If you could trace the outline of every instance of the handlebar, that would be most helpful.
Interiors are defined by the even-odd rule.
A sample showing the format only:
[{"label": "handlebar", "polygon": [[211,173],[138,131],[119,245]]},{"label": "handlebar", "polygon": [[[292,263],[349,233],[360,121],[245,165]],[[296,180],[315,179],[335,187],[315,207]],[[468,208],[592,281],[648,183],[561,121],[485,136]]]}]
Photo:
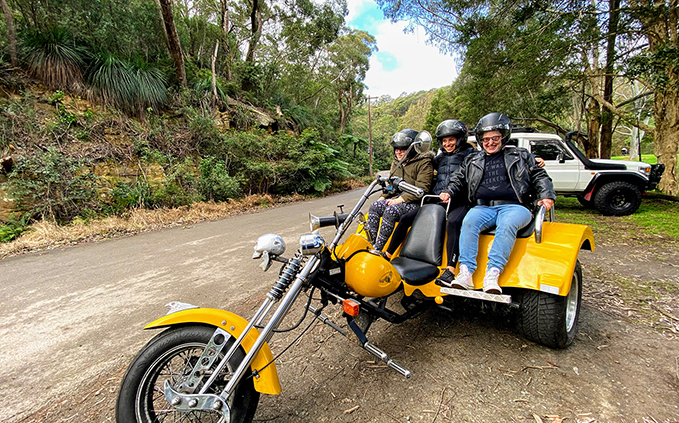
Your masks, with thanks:
[{"label": "handlebar", "polygon": [[400,181],[397,186],[400,190],[414,195],[418,197],[418,198],[422,198],[424,195],[424,190],[420,188],[413,185],[409,184],[404,181]]},{"label": "handlebar", "polygon": [[405,182],[402,178],[392,176],[388,178],[382,178],[380,182],[385,183],[389,182],[393,186],[397,187],[401,191],[417,196],[418,198],[422,198],[425,194],[424,190],[414,185]]},{"label": "handlebar", "polygon": [[[338,229],[333,240],[328,246],[330,250],[334,249],[348,228],[359,213],[361,208],[370,196],[380,190],[374,191],[378,186],[385,187],[389,183],[394,186],[403,191],[414,195],[420,198],[424,196],[424,190],[413,185],[406,183],[400,178],[391,176],[387,177],[379,176],[368,186],[361,198],[357,203],[352,210],[343,220],[337,219],[333,216],[333,223],[339,223]],[[324,223],[330,224],[331,221],[329,217]]]},{"label": "handlebar", "polygon": [[[545,216],[547,211],[544,205],[541,205],[536,215],[535,220],[535,227],[534,231],[535,235],[535,242],[539,244],[542,242],[542,234],[543,224],[545,220]],[[554,206],[549,211],[549,221],[554,221]]]}]

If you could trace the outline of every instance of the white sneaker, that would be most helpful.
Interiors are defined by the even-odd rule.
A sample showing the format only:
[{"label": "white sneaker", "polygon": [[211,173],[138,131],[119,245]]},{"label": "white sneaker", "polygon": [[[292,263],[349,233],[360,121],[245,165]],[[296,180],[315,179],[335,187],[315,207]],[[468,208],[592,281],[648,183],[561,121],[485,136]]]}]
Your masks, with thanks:
[{"label": "white sneaker", "polygon": [[501,272],[498,268],[492,268],[488,269],[483,281],[483,292],[491,294],[501,294],[502,291],[498,284],[498,279]]},{"label": "white sneaker", "polygon": [[469,271],[467,266],[463,264],[460,264],[459,270],[458,274],[452,282],[450,287],[457,289],[473,290],[474,288],[472,279],[472,275]]}]

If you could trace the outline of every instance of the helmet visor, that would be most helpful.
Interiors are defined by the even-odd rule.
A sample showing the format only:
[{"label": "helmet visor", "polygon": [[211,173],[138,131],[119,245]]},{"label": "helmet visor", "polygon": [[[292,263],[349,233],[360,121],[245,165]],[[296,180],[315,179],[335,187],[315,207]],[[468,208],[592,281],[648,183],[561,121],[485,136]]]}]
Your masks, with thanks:
[{"label": "helmet visor", "polygon": [[413,142],[413,138],[412,138],[405,134],[400,132],[397,133],[393,135],[391,144],[393,148],[398,148],[403,149],[408,147]]}]

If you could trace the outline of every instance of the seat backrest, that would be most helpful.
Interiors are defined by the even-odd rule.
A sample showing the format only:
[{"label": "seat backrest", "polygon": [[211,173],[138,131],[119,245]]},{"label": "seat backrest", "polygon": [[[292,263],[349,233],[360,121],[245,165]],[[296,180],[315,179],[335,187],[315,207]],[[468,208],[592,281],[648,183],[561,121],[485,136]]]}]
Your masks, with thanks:
[{"label": "seat backrest", "polygon": [[398,256],[428,263],[437,266],[441,266],[445,234],[445,209],[439,205],[435,204],[425,204],[420,209],[412,225],[408,235]]}]

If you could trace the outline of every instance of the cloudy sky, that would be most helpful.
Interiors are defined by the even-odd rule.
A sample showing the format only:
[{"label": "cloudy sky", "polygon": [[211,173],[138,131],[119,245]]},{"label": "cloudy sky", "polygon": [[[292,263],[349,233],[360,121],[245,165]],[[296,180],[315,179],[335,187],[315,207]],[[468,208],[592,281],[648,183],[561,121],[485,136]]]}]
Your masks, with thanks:
[{"label": "cloudy sky", "polygon": [[376,37],[378,52],[371,57],[369,70],[365,82],[368,87],[367,93],[373,96],[389,95],[396,98],[403,92],[410,93],[450,85],[457,75],[456,64],[451,56],[441,54],[435,47],[425,44],[426,36],[423,28],[404,35],[405,22],[393,24],[384,19],[383,13],[372,0],[348,0],[349,12],[347,19],[349,27],[366,31]]}]

